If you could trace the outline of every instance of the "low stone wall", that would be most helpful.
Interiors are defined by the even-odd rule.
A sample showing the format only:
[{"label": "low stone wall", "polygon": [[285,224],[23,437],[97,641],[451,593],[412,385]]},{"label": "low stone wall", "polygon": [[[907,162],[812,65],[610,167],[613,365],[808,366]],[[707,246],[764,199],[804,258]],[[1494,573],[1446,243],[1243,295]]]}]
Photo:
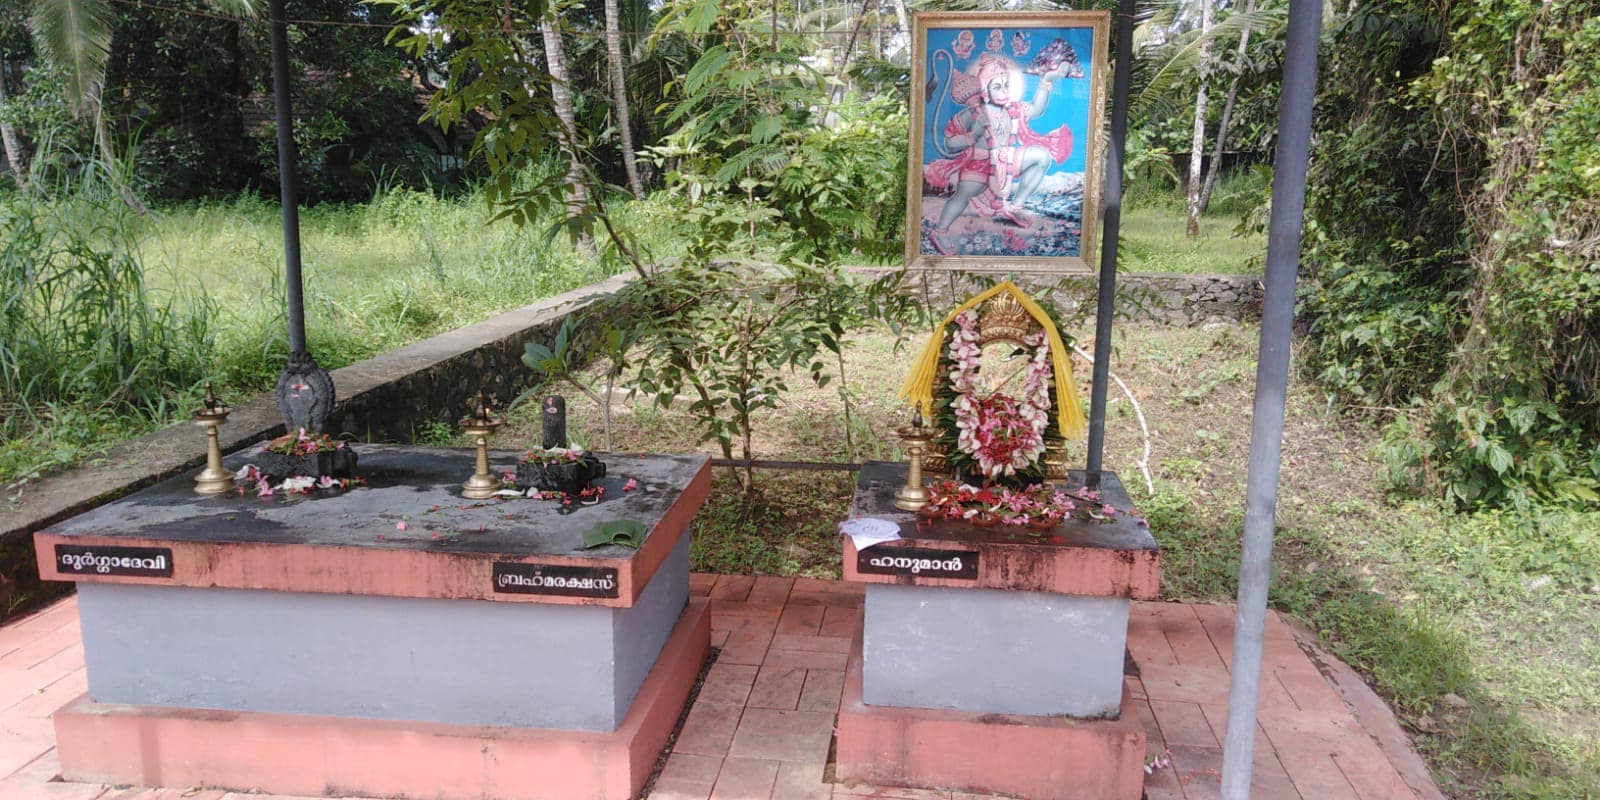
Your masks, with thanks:
[{"label": "low stone wall", "polygon": [[[627,278],[617,277],[389,352],[331,372],[338,396],[332,427],[366,441],[411,441],[416,430],[431,420],[450,423],[464,416],[480,388],[506,404],[535,378],[520,360],[525,342],[536,340],[548,343],[563,320],[622,288]],[[115,446],[103,459],[35,481],[0,497],[0,594],[38,591],[38,580],[33,561],[32,533],[53,523],[177,473],[199,466],[204,460],[203,433],[190,423],[179,423]],[[219,433],[225,453],[283,433],[282,417],[269,393],[237,404]]]},{"label": "low stone wall", "polygon": [[[1214,322],[1259,319],[1263,290],[1260,276],[1238,274],[1120,273],[1117,277],[1116,307],[1119,318],[1130,321],[1192,326]],[[1066,318],[1092,319],[1097,300],[1098,276],[1084,272],[1068,273],[1016,273],[1011,278],[1020,286],[1039,297],[1052,296]],[[936,307],[947,300],[952,305],[969,295],[994,275],[929,273],[927,288]],[[878,276],[894,270],[883,268],[863,268],[856,271],[865,275]],[[911,278],[917,290],[921,290],[920,279]]]},{"label": "low stone wall", "polygon": [[1154,274],[1133,273],[1118,277],[1118,299],[1132,319],[1191,326],[1212,322],[1258,319],[1261,312],[1264,287],[1260,277],[1250,275],[1228,274]]}]

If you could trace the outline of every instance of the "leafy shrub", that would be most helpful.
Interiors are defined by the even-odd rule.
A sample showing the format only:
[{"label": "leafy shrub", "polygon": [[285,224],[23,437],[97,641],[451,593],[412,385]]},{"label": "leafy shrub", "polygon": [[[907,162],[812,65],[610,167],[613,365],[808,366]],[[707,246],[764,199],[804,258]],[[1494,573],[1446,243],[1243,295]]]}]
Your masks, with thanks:
[{"label": "leafy shrub", "polygon": [[832,110],[837,118],[833,125],[813,125],[801,131],[789,161],[778,173],[771,203],[783,211],[823,258],[842,259],[857,255],[884,262],[898,259],[903,251],[905,210],[904,176],[907,156],[905,133],[908,122],[904,104],[897,96],[880,96],[866,100],[850,93]]}]

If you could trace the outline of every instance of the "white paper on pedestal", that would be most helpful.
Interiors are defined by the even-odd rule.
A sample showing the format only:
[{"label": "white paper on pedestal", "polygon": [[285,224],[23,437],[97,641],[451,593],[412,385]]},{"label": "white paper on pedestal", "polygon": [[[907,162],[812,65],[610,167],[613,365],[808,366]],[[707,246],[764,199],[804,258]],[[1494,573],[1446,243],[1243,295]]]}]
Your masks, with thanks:
[{"label": "white paper on pedestal", "polygon": [[839,529],[842,534],[850,536],[857,551],[885,542],[901,539],[899,534],[900,526],[898,522],[881,518],[859,517],[846,520],[840,523]]}]

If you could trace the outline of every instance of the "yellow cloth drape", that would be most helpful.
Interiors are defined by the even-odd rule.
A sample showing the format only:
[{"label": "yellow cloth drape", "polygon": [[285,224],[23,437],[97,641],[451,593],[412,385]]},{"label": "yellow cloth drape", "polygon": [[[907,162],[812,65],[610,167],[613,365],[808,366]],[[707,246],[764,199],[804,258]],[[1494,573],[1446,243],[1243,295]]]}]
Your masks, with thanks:
[{"label": "yellow cloth drape", "polygon": [[1062,437],[1071,439],[1083,436],[1086,424],[1076,390],[1069,353],[1052,320],[1038,304],[1011,282],[1007,280],[975,296],[950,313],[928,339],[914,363],[901,390],[901,396],[918,408],[927,420],[933,417],[933,394],[936,381],[944,377],[937,374],[939,357],[943,348],[947,328],[957,315],[982,303],[1003,292],[1009,292],[1046,332],[1053,369],[1057,407],[1057,425]]}]

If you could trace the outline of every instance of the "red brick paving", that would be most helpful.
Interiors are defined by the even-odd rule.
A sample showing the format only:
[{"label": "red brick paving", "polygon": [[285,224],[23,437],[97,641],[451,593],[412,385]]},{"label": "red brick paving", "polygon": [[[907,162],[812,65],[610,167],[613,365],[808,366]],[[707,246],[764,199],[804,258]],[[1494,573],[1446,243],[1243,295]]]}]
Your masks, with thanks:
[{"label": "red brick paving", "polygon": [[[654,800],[979,800],[983,796],[941,791],[831,784],[827,761],[850,643],[861,627],[862,586],[825,580],[695,574],[691,579],[692,594],[713,598],[713,644],[721,649],[650,796]],[[1352,670],[1323,652],[1274,614],[1268,620],[1252,797],[1273,800],[1443,800],[1392,715]],[[1145,782],[1147,800],[1201,800],[1218,797],[1233,623],[1231,606],[1134,603],[1127,645],[1141,675],[1127,678],[1140,717],[1149,734],[1151,754],[1169,753],[1171,765],[1154,771]],[[0,800],[296,800],[286,797],[205,790],[114,787],[60,782],[49,713],[86,689],[75,600],[70,598],[0,629]]]}]

